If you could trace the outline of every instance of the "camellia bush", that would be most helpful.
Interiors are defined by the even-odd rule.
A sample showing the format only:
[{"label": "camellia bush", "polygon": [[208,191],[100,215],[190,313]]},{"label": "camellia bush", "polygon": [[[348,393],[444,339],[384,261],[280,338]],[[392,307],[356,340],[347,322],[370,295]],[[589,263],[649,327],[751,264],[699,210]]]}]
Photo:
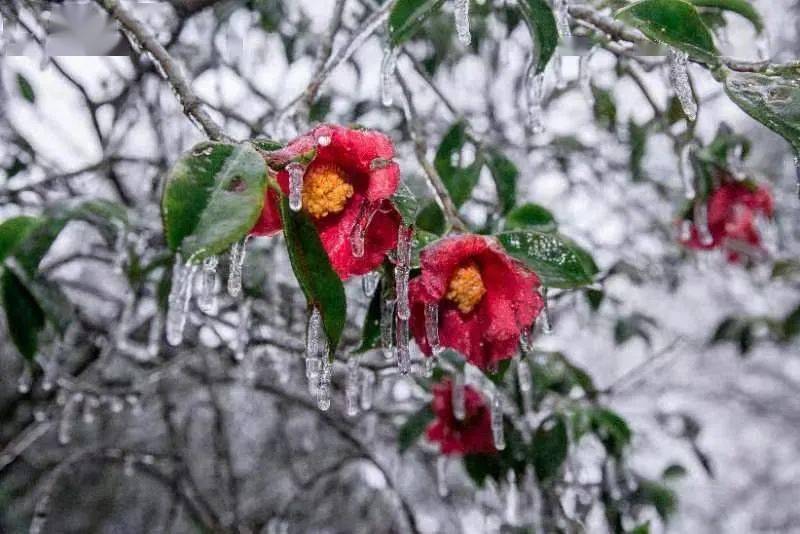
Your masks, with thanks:
[{"label": "camellia bush", "polygon": [[[703,408],[656,397],[677,380],[664,365],[688,353],[700,369],[703,355],[734,346],[757,362],[765,350],[789,354],[800,333],[797,195],[793,159],[800,148],[800,62],[773,53],[762,13],[748,0],[331,0],[175,0],[157,3],[98,0],[79,4],[15,1],[0,6],[5,25],[0,200],[0,301],[4,310],[0,453],[0,532],[612,532],[755,532],[759,514],[800,529],[793,502],[770,511],[746,500],[754,522],[740,530],[725,522],[728,508],[684,512],[685,478],[726,476],[703,442]],[[54,45],[57,39],[107,43],[106,57],[61,57]],[[777,362],[763,376],[784,376]],[[797,485],[774,492],[797,496]],[[716,288],[704,301],[691,295]]]}]

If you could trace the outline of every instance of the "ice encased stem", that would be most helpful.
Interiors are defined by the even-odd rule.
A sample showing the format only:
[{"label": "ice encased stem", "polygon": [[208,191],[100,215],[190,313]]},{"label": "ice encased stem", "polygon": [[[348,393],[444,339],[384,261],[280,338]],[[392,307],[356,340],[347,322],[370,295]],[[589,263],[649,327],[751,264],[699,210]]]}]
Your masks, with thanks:
[{"label": "ice encased stem", "polygon": [[462,45],[467,46],[471,43],[471,38],[469,18],[469,4],[470,0],[454,0],[454,13],[456,29],[458,38]]},{"label": "ice encased stem", "polygon": [[537,134],[544,132],[545,128],[543,120],[543,110],[542,105],[544,89],[544,73],[536,73],[537,66],[536,59],[532,56],[527,69],[525,90],[527,106],[527,124],[532,133]]},{"label": "ice encased stem", "polygon": [[685,114],[690,121],[695,121],[697,116],[697,107],[689,80],[688,69],[688,53],[673,48],[669,48],[667,57],[669,65],[669,80]]},{"label": "ice encased stem", "polygon": [[411,364],[410,359],[409,336],[409,320],[401,318],[398,313],[396,317],[396,345],[395,350],[398,369],[401,375],[407,375],[410,371]]},{"label": "ice encased stem", "polygon": [[393,337],[392,339],[395,305],[397,304],[395,299],[384,298],[382,301],[380,322],[381,344],[387,359],[390,359],[392,355],[391,350],[393,343]]},{"label": "ice encased stem", "polygon": [[299,211],[302,207],[302,200],[303,180],[305,172],[305,167],[298,162],[291,162],[286,165],[286,170],[289,176],[289,206],[292,211]]},{"label": "ice encased stem", "polygon": [[434,302],[435,303],[426,303],[424,309],[424,314],[426,338],[433,355],[438,354],[441,350],[438,327],[439,321],[439,304]]},{"label": "ice encased stem", "polygon": [[401,225],[398,230],[398,239],[396,252],[395,275],[396,303],[396,313],[398,318],[406,320],[410,317],[410,313],[408,293],[409,280],[411,256],[411,238],[412,232],[410,227]]}]

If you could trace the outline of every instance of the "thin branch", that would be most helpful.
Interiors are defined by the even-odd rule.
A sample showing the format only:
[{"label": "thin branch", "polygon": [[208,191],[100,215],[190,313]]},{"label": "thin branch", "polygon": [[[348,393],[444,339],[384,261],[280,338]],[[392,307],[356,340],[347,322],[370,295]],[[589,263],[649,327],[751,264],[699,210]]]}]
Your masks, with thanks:
[{"label": "thin branch", "polygon": [[185,75],[182,68],[153,34],[143,23],[115,0],[94,0],[108,12],[110,16],[119,22],[134,49],[142,49],[147,51],[160,68],[167,81],[173,89],[185,113],[204,133],[210,140],[225,141],[230,139],[203,108],[203,102],[194,92],[189,81]]}]

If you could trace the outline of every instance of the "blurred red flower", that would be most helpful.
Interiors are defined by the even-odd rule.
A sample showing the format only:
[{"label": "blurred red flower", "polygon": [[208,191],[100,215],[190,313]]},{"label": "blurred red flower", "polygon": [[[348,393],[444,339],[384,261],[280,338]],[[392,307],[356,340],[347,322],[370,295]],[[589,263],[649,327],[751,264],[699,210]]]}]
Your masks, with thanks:
[{"label": "blurred red flower", "polygon": [[436,417],[426,430],[427,439],[439,444],[441,453],[447,455],[457,455],[487,453],[495,453],[496,449],[493,442],[491,427],[491,414],[479,392],[469,385],[465,386],[464,396],[465,416],[463,420],[458,420],[453,413],[452,398],[452,390],[453,386],[450,380],[446,380],[433,386],[433,394],[432,409]]},{"label": "blurred red flower", "polygon": [[[394,149],[391,139],[384,134],[376,131],[348,128],[336,125],[321,125],[293,140],[285,147],[267,154],[267,160],[273,168],[280,168],[276,179],[284,194],[289,194],[289,173],[286,168],[287,164],[312,157],[304,172],[302,192],[302,208],[309,216],[317,228],[320,238],[335,271],[344,280],[353,275],[365,274],[380,265],[386,253],[396,245],[400,216],[389,200],[399,185],[400,172],[397,163],[393,161]],[[274,234],[282,228],[277,191],[269,189],[262,214],[250,234],[264,236]],[[353,244],[354,239],[363,243],[363,251]]]},{"label": "blurred red flower", "polygon": [[536,290],[541,285],[538,277],[511,258],[492,237],[467,234],[444,238],[423,250],[421,254],[421,274],[410,282],[409,295],[412,312],[410,326],[417,343],[427,356],[433,353],[426,336],[424,307],[426,303],[435,303],[439,305],[438,326],[440,345],[460,352],[473,364],[485,370],[492,368],[502,360],[511,358],[517,349],[520,333],[531,326],[543,307],[543,300]]},{"label": "blurred red flower", "polygon": [[756,226],[756,216],[760,214],[772,219],[774,212],[773,198],[769,190],[763,186],[750,185],[743,182],[729,182],[714,190],[708,198],[708,227],[710,238],[704,241],[696,224],[692,223],[688,234],[680,239],[685,246],[693,249],[708,250],[721,247],[727,250],[728,260],[733,263],[739,262],[744,254],[756,255],[762,253],[761,237]]}]

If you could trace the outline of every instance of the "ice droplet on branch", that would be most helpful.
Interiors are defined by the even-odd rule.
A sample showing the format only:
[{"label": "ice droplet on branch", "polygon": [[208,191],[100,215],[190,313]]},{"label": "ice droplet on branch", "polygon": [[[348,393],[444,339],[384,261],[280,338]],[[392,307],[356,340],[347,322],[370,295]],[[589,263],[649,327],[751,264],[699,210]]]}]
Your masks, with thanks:
[{"label": "ice droplet on branch", "polygon": [[432,351],[432,355],[436,356],[441,350],[438,327],[439,319],[439,308],[438,303],[426,303],[424,309],[425,329],[427,341]]},{"label": "ice droplet on branch", "polygon": [[241,241],[232,245],[229,254],[229,274],[227,286],[228,294],[232,297],[238,297],[242,289],[242,272],[243,266],[246,256],[246,245],[249,238],[246,238]]},{"label": "ice droplet on branch", "polygon": [[406,320],[410,317],[410,312],[408,294],[411,254],[411,241],[412,231],[410,227],[400,225],[398,232],[398,240],[396,252],[395,277],[395,285],[397,301],[396,304],[396,310],[398,318]]},{"label": "ice droplet on branch", "polygon": [[359,212],[350,234],[350,241],[352,253],[354,257],[360,258],[364,256],[365,248],[365,239],[367,230],[370,223],[377,210],[378,206],[367,201],[363,201],[361,205]]},{"label": "ice droplet on branch", "polygon": [[351,417],[357,415],[359,410],[359,403],[360,385],[361,371],[357,359],[351,357],[347,365],[347,371],[345,387],[346,414]]},{"label": "ice droplet on branch", "polygon": [[492,396],[490,413],[491,419],[491,426],[494,445],[497,450],[503,450],[506,446],[504,434],[503,419],[503,405],[502,398],[499,392],[495,391]]},{"label": "ice droplet on branch", "polygon": [[462,45],[467,46],[471,43],[471,37],[469,19],[469,4],[470,0],[454,0],[454,12],[456,29],[458,38]]},{"label": "ice droplet on branch", "polygon": [[452,395],[451,399],[453,412],[454,417],[458,420],[463,420],[465,417],[465,377],[463,371],[457,371],[454,377],[454,381],[452,387]]},{"label": "ice droplet on branch", "polygon": [[545,129],[543,118],[543,110],[542,105],[544,86],[544,73],[536,73],[537,62],[532,54],[528,67],[526,78],[527,123],[532,133],[537,134],[543,133]]},{"label": "ice droplet on branch", "polygon": [[689,80],[688,71],[688,54],[673,48],[669,48],[667,57],[669,65],[669,79],[672,87],[689,121],[695,121],[697,116],[697,105],[694,98]]},{"label": "ice droplet on branch", "polygon": [[171,288],[168,300],[168,307],[166,317],[166,334],[167,342],[173,346],[181,345],[183,339],[183,334],[188,314],[194,277],[197,270],[197,264],[193,263],[190,258],[186,263],[182,263],[180,254],[176,254],[174,263]]},{"label": "ice droplet on branch", "polygon": [[302,207],[302,198],[303,180],[305,172],[305,167],[301,164],[297,162],[291,162],[286,165],[286,170],[289,176],[289,206],[292,211],[299,211]]},{"label": "ice droplet on branch", "polygon": [[198,298],[198,306],[205,314],[212,314],[216,312],[217,304],[216,291],[216,271],[219,259],[215,256],[209,256],[203,260],[201,284],[200,294]]},{"label": "ice droplet on branch", "polygon": [[384,106],[391,106],[393,103],[393,97],[392,93],[394,84],[394,79],[400,48],[387,45],[384,49],[384,53],[381,68],[380,87],[381,101]]}]

